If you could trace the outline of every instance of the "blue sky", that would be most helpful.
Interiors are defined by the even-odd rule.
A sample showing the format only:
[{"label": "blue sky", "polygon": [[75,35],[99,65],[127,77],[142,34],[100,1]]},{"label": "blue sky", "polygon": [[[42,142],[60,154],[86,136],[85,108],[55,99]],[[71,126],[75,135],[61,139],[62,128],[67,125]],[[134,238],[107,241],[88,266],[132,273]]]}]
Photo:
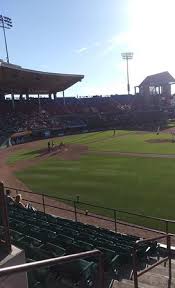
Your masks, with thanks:
[{"label": "blue sky", "polygon": [[[85,78],[82,82],[67,90],[65,95],[86,95],[118,93],[126,93],[126,68],[124,63],[121,58],[121,52],[130,51],[134,51],[134,59],[130,62],[131,82],[132,87],[138,84],[143,78],[149,74],[167,70],[175,76],[175,71],[174,64],[172,60],[172,53],[174,53],[175,44],[171,36],[174,31],[174,17],[175,5],[174,0],[58,0],[1,0],[0,5],[0,14],[11,17],[13,21],[13,29],[7,32],[10,60],[11,62],[27,68],[53,72],[85,74]],[[5,60],[5,51],[2,31],[0,31],[0,58]],[[159,8],[158,14],[156,12],[157,4]]]}]

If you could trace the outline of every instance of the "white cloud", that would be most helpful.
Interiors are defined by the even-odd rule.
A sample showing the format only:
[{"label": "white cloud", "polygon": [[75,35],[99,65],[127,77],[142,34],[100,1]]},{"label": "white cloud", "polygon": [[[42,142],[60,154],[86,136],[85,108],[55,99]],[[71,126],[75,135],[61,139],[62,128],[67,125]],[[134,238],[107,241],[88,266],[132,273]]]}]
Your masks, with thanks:
[{"label": "white cloud", "polygon": [[94,46],[97,47],[101,46],[101,43],[98,41],[94,43]]},{"label": "white cloud", "polygon": [[107,41],[107,43],[106,47],[102,54],[102,56],[104,56],[108,54],[114,50],[115,49],[120,48],[124,46],[128,46],[128,44],[132,38],[132,37],[131,33],[127,32],[120,32],[120,33],[115,35],[110,39]]},{"label": "white cloud", "polygon": [[75,52],[78,54],[84,53],[85,52],[90,49],[93,49],[95,46],[96,48],[101,46],[101,43],[98,41],[97,41],[93,43],[88,47],[83,47],[81,48],[76,50]]},{"label": "white cloud", "polygon": [[87,47],[83,47],[81,48],[76,50],[75,52],[79,54],[86,52],[88,49]]},{"label": "white cloud", "polygon": [[44,64],[41,64],[39,68],[44,70],[48,70],[49,68],[49,66]]}]

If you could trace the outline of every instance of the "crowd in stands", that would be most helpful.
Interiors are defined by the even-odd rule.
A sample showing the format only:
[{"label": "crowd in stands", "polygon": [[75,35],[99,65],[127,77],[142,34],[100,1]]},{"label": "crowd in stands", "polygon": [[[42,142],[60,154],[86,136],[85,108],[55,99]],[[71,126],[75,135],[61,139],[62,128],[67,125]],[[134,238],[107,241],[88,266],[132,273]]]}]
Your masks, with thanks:
[{"label": "crowd in stands", "polygon": [[128,95],[123,96],[119,95],[113,95],[110,97],[104,97],[98,96],[81,98],[69,97],[53,100],[46,98],[41,98],[40,101],[36,98],[29,98],[29,100],[15,100],[14,104],[15,108],[13,106],[11,100],[4,100],[0,102],[0,143],[2,138],[17,132],[33,130],[50,129],[55,129],[64,130],[73,128],[92,129],[100,128],[101,129],[113,127],[122,128],[127,128],[139,126],[135,128],[142,129],[145,125],[150,127],[150,122],[154,122],[159,121],[160,115],[154,113],[156,111],[146,111],[140,101],[136,96]]}]

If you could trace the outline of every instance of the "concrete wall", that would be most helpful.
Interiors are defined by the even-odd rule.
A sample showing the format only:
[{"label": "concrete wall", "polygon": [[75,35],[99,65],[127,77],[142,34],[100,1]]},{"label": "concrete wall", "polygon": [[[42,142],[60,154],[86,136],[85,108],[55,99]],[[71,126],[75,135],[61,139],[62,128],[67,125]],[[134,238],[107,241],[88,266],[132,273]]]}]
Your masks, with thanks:
[{"label": "concrete wall", "polygon": [[[6,254],[2,251],[0,249],[0,268],[3,268],[11,266],[23,264],[26,262],[25,259],[25,254],[23,250],[21,250],[14,246],[12,246],[12,250],[11,254]],[[22,272],[24,273],[14,274],[13,274],[9,276],[5,276],[0,278],[0,288],[28,288],[27,273],[26,273]]]}]

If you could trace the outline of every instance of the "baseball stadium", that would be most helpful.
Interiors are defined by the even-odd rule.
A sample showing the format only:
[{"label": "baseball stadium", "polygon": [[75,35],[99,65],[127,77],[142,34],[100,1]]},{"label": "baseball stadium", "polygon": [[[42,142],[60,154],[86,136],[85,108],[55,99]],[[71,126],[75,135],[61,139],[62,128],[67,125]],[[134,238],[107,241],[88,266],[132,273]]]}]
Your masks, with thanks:
[{"label": "baseball stadium", "polygon": [[[66,95],[68,89],[85,79],[87,75],[58,73],[34,70],[10,63],[7,55],[7,61],[0,60],[0,288],[14,288],[18,287],[31,288],[141,288],[168,288],[175,287],[175,187],[174,183],[175,167],[175,120],[174,97],[171,86],[175,84],[175,78],[167,71],[149,75],[134,89],[135,93],[131,95],[128,76],[128,94],[118,94],[71,97]],[[0,27],[4,29],[11,26],[11,19],[0,15]],[[123,60],[132,59],[132,53],[122,53]]]}]

